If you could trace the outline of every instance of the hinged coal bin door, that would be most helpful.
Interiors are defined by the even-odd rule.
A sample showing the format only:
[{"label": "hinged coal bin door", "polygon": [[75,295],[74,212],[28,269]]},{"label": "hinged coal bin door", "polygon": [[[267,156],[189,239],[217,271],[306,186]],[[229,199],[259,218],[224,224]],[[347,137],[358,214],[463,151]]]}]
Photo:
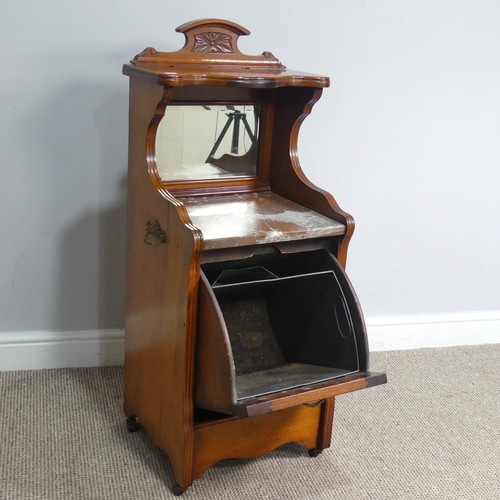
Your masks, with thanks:
[{"label": "hinged coal bin door", "polygon": [[[287,255],[269,255],[203,266],[202,289],[200,296],[200,313],[197,383],[197,403],[208,409],[229,412],[231,406],[245,406],[245,401],[291,390],[349,376],[367,369],[367,350],[366,333],[361,311],[353,290],[343,270],[331,253],[323,250]],[[224,394],[219,403],[214,395],[207,397],[206,391]],[[224,374],[226,379],[217,381]]]}]

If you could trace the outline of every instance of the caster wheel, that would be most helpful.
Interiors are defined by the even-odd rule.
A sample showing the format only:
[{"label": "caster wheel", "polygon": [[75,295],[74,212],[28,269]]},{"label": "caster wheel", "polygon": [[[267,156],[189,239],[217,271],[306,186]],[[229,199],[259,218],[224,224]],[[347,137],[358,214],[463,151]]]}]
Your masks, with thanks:
[{"label": "caster wheel", "polygon": [[174,484],[172,488],[173,493],[175,496],[179,496],[183,494],[186,490],[187,488],[181,486],[177,484]]},{"label": "caster wheel", "polygon": [[312,449],[309,449],[308,452],[309,456],[312,457],[316,457],[320,454],[321,454],[323,450],[316,448]]},{"label": "caster wheel", "polygon": [[132,415],[127,417],[126,422],[126,427],[129,432],[137,432],[139,429],[139,424],[138,417],[134,415]]}]

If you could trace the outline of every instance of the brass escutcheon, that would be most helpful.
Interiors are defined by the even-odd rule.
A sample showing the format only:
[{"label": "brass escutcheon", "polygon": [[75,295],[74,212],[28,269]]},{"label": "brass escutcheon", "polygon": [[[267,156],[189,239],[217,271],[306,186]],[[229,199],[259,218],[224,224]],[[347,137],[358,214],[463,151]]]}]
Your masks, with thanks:
[{"label": "brass escutcheon", "polygon": [[148,245],[156,245],[161,244],[166,242],[166,233],[162,230],[158,221],[154,220],[155,221],[148,221],[146,225],[146,233],[144,237],[144,242]]},{"label": "brass escutcheon", "polygon": [[326,401],[326,399],[321,399],[321,400],[311,403],[304,403],[303,405],[307,407],[316,407],[320,405]]}]

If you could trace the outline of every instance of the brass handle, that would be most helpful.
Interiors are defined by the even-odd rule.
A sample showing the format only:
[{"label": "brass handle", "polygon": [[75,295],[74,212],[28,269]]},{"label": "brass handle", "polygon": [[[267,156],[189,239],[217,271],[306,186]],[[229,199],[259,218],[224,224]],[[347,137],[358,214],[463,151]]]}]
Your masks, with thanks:
[{"label": "brass handle", "polygon": [[322,399],[313,403],[304,403],[304,406],[309,407],[316,407],[320,405],[326,401],[326,399]]},{"label": "brass handle", "polygon": [[144,242],[148,245],[155,245],[162,244],[166,242],[166,233],[162,230],[158,221],[154,220],[155,221],[148,221],[146,225],[146,233],[144,237]]}]

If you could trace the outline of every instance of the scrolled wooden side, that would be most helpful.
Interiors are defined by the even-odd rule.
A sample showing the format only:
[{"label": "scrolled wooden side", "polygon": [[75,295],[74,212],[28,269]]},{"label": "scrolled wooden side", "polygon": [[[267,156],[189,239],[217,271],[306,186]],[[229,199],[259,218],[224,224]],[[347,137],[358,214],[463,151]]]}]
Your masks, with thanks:
[{"label": "scrolled wooden side", "polygon": [[353,217],[341,209],[333,196],[324,190],[314,185],[307,177],[301,167],[298,152],[298,139],[301,126],[305,119],[311,112],[314,105],[321,97],[322,89],[294,87],[276,89],[275,115],[280,116],[280,120],[276,121],[273,131],[273,144],[271,164],[273,165],[270,176],[271,189],[278,194],[308,208],[345,225],[346,230],[338,246],[335,250],[335,256],[345,268],[348,244],[353,233],[355,224]]}]

